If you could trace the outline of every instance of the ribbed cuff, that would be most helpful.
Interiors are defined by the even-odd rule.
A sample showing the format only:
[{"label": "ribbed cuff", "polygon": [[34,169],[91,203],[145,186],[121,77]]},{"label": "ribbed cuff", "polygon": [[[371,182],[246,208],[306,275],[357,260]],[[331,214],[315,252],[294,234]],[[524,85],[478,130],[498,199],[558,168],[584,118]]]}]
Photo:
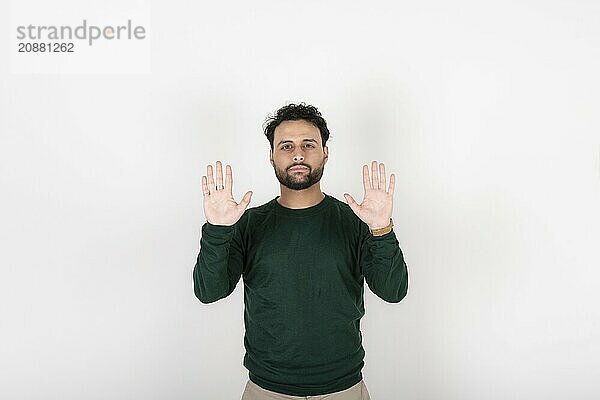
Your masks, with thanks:
[{"label": "ribbed cuff", "polygon": [[213,239],[220,240],[229,240],[232,236],[235,230],[235,225],[228,226],[220,225],[213,225],[207,221],[202,227],[202,237],[209,237]]}]

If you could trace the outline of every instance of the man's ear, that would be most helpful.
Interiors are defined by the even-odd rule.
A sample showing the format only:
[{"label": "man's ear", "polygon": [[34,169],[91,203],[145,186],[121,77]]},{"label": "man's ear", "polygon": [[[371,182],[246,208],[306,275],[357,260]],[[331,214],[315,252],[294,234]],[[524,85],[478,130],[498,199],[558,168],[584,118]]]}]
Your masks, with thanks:
[{"label": "man's ear", "polygon": [[328,147],[326,146],[325,145],[323,149],[324,153],[324,157],[326,163],[328,159]]},{"label": "man's ear", "polygon": [[271,165],[274,166],[273,155],[273,150],[271,149],[269,153],[269,157]]}]

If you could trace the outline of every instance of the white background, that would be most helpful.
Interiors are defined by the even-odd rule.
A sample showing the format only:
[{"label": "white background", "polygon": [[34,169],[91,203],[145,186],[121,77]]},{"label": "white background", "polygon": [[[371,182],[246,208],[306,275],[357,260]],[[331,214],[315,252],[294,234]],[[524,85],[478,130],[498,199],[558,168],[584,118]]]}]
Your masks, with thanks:
[{"label": "white background", "polygon": [[[409,295],[399,304],[385,303],[366,289],[366,314],[361,323],[366,351],[364,378],[374,400],[597,399],[600,393],[600,308],[599,279],[600,205],[600,8],[596,1],[409,1],[332,2],[302,1],[204,2],[120,2],[151,16],[147,31],[151,68],[120,75],[113,70],[29,74],[12,70],[8,62],[15,50],[7,2],[0,5],[1,47],[0,84],[0,399],[239,399],[248,374],[243,365],[243,297],[241,281],[231,297],[206,306],[194,298],[191,276],[204,220],[200,182],[208,164],[221,160],[233,166],[235,199],[253,189],[252,207],[277,197],[280,188],[268,160],[269,145],[260,128],[267,115],[290,101],[315,104],[323,113],[331,130],[330,157],[321,183],[324,191],[342,200],[345,191],[362,200],[361,165],[377,159],[398,176],[393,214],[395,229],[410,270]],[[94,17],[101,3],[86,11],[82,5],[72,24]],[[114,21],[127,16],[114,7]],[[111,7],[100,16],[112,22]]]}]

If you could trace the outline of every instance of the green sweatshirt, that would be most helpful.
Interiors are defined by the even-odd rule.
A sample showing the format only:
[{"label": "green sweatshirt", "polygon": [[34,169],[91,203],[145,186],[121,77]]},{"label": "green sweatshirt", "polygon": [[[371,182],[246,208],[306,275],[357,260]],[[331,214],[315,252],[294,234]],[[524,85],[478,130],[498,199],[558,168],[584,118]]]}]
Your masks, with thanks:
[{"label": "green sweatshirt", "polygon": [[231,294],[242,276],[244,283],[245,356],[242,364],[249,370],[249,379],[265,389],[292,396],[315,396],[344,390],[361,381],[364,353],[359,321],[365,312],[363,300],[365,279],[372,292],[387,302],[396,303],[406,296],[408,288],[408,271],[394,231],[378,237],[372,236],[367,225],[357,217],[347,204],[327,194],[319,204],[303,209],[290,209],[282,206],[274,199],[263,205],[247,209],[238,222],[232,226],[213,225],[207,222],[203,225],[199,253],[193,273],[195,295],[203,303],[214,302]]}]

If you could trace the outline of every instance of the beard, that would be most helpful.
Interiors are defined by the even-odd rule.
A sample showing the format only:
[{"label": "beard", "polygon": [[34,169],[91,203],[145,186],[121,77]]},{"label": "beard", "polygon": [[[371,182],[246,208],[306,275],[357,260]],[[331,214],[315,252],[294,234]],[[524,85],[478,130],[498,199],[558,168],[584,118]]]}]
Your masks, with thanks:
[{"label": "beard", "polygon": [[325,161],[324,159],[320,166],[314,170],[309,166],[305,164],[297,164],[293,166],[301,165],[307,167],[309,171],[297,172],[289,172],[289,169],[281,170],[274,166],[275,175],[281,184],[292,190],[305,190],[321,180],[324,168]]}]

